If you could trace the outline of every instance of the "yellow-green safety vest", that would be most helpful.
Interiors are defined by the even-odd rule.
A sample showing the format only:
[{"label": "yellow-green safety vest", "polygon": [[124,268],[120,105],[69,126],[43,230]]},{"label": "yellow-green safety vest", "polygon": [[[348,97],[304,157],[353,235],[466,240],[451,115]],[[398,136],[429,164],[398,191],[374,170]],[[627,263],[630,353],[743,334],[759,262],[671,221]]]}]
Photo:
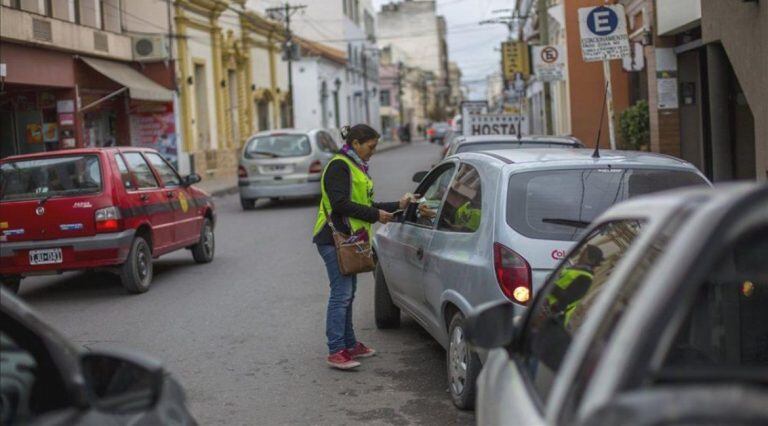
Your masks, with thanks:
[{"label": "yellow-green safety vest", "polygon": [[472,231],[476,231],[479,227],[481,217],[481,213],[480,209],[471,207],[471,203],[467,201],[456,210],[454,223]]},{"label": "yellow-green safety vest", "polygon": [[[321,199],[316,221],[312,235],[317,235],[323,228],[327,221],[325,213],[332,214],[332,208],[324,186],[324,177],[329,165],[335,161],[344,161],[348,166],[351,175],[350,198],[352,202],[369,207],[373,206],[373,182],[369,176],[363,171],[359,167],[353,160],[342,154],[337,154],[328,163],[323,171],[321,179]],[[357,218],[347,217],[352,235],[361,229],[366,231],[370,238],[372,224]]]},{"label": "yellow-green safety vest", "polygon": [[[593,280],[594,276],[591,272],[573,268],[564,268],[562,272],[554,284],[561,289],[565,290],[578,278],[583,276]],[[576,306],[580,303],[581,299],[573,301],[566,306],[564,310],[565,316],[564,321],[564,325],[568,324]],[[557,298],[553,294],[549,294],[545,297],[550,306],[558,302]]]}]

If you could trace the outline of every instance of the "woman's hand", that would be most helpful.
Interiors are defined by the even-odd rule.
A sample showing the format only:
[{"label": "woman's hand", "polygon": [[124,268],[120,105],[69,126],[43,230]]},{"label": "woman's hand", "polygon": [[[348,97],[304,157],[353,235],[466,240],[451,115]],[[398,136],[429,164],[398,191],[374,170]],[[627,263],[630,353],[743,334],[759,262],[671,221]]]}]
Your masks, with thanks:
[{"label": "woman's hand", "polygon": [[401,209],[405,209],[408,207],[409,203],[416,203],[420,196],[419,194],[415,194],[407,193],[403,195],[399,201],[399,208]]},{"label": "woman's hand", "polygon": [[379,217],[378,221],[383,224],[389,223],[390,222],[394,219],[394,215],[391,213],[387,212],[383,210],[379,210]]}]

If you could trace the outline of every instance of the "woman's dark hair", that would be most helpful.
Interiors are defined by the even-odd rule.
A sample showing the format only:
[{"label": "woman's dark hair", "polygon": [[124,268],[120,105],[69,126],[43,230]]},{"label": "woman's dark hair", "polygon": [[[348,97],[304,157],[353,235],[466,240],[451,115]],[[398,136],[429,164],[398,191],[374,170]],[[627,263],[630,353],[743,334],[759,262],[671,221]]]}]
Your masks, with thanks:
[{"label": "woman's dark hair", "polygon": [[346,144],[350,145],[356,140],[361,143],[374,139],[378,139],[380,135],[375,129],[365,124],[358,124],[352,127],[348,126],[343,126],[340,130],[342,139],[344,140]]}]

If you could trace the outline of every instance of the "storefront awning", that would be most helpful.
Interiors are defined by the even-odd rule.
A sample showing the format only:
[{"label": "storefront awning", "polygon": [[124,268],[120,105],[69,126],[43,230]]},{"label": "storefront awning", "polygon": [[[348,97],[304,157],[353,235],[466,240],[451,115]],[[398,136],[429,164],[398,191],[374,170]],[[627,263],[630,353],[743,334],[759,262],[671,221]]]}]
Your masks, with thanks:
[{"label": "storefront awning", "polygon": [[131,98],[139,100],[165,102],[173,102],[173,92],[157,83],[125,64],[93,58],[79,57],[88,65],[106,77],[126,87],[129,91]]}]

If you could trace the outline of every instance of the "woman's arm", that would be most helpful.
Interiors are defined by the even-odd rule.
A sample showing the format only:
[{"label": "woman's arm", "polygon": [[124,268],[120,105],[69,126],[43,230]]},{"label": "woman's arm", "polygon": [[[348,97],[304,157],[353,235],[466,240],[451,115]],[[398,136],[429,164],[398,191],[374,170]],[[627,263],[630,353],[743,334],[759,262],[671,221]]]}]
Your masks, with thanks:
[{"label": "woman's arm", "polygon": [[374,208],[386,211],[391,213],[396,211],[400,209],[400,203],[398,202],[374,202],[373,205]]},{"label": "woman's arm", "polygon": [[342,161],[333,161],[329,165],[325,173],[323,183],[331,205],[332,211],[343,216],[359,219],[373,224],[379,220],[379,208],[366,206],[353,202],[350,198],[351,186],[350,171],[348,165]]}]

